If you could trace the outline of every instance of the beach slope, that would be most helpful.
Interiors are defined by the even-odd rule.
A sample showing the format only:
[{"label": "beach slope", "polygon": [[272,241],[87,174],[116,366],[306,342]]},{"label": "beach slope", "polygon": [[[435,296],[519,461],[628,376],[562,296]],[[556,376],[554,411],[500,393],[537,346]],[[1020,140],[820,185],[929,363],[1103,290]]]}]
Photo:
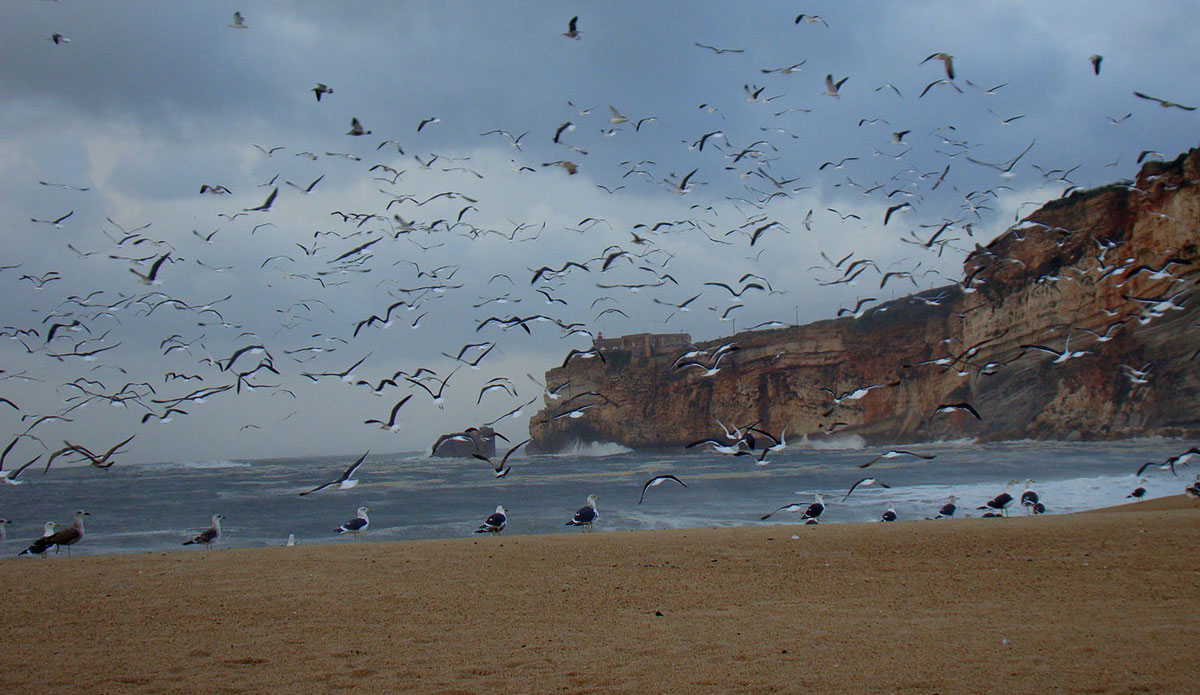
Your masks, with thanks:
[{"label": "beach slope", "polygon": [[1071,693],[1192,692],[1196,650],[1200,643],[1200,508],[1181,496],[1122,511],[1044,517],[635,532],[602,532],[390,543],[334,543],[329,545],[0,561],[5,606],[0,614],[0,693],[269,693],[349,691],[360,693],[604,692]]}]

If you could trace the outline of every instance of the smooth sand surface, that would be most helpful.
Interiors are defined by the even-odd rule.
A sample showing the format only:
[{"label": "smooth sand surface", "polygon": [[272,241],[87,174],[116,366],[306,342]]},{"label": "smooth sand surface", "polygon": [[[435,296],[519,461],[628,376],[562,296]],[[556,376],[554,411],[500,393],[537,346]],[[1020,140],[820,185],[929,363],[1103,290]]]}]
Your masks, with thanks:
[{"label": "smooth sand surface", "polygon": [[[3,602],[0,614],[0,693],[391,693],[691,692],[942,693],[1194,693],[1200,635],[1200,507],[1180,496],[1119,512],[1021,518],[634,532],[603,532],[390,543],[345,542],[309,546],[0,561]],[[20,550],[10,539],[3,554]]]}]

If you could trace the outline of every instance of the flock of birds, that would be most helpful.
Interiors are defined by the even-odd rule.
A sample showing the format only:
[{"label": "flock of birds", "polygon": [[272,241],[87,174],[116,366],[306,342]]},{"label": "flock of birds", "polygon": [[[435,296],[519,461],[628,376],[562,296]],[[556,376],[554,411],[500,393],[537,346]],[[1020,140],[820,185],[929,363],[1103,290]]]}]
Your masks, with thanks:
[{"label": "flock of birds", "polygon": [[[361,377],[357,371],[379,365],[371,350],[334,365],[312,365],[401,320],[415,330],[436,305],[465,286],[463,263],[434,261],[446,237],[502,238],[513,244],[539,241],[547,224],[514,221],[510,230],[479,221],[481,201],[466,186],[422,195],[396,188],[407,177],[452,173],[469,182],[484,177],[467,158],[446,154],[408,155],[415,145],[385,138],[373,149],[380,160],[364,170],[387,200],[375,209],[330,211],[341,229],[315,231],[307,244],[287,239],[287,253],[272,254],[257,265],[274,280],[328,293],[370,271],[381,249],[406,242],[413,247],[392,265],[414,271],[412,283],[386,278],[387,307],[362,312],[338,334],[315,333],[291,343],[318,310],[336,313],[325,294],[278,307],[280,330],[266,338],[267,326],[246,327],[227,317],[235,305],[233,295],[198,302],[167,292],[185,268],[215,282],[234,267],[214,264],[217,234],[228,235],[229,225],[182,240],[156,236],[148,223],[129,230],[110,218],[99,248],[87,248],[79,236],[66,245],[84,263],[123,263],[125,279],[149,290],[132,294],[110,287],[63,297],[34,324],[17,322],[0,327],[25,358],[76,371],[75,378],[51,386],[65,404],[57,412],[30,412],[13,399],[0,396],[0,407],[20,418],[0,456],[0,481],[20,486],[24,471],[38,464],[46,474],[57,459],[108,469],[137,435],[114,435],[115,445],[80,444],[65,432],[95,402],[136,413],[144,428],[191,416],[202,403],[258,392],[284,399],[300,398],[283,379],[315,384],[342,382],[379,398],[402,386],[410,391],[361,424],[397,432],[402,410],[416,397],[443,409],[453,376],[478,370],[501,343],[496,332],[532,335],[536,326],[555,326],[563,338],[596,339],[600,320],[625,314],[621,305],[642,290],[652,290],[670,322],[711,291],[729,302],[708,307],[714,317],[730,322],[751,297],[781,294],[766,277],[748,273],[735,282],[705,281],[687,299],[667,298],[681,283],[667,268],[693,241],[723,254],[748,253],[756,264],[773,239],[819,223],[811,208],[799,223],[774,214],[774,207],[809,188],[798,171],[783,172],[773,140],[799,137],[772,120],[751,139],[724,126],[684,139],[688,156],[716,158],[674,168],[633,157],[622,163],[619,180],[595,185],[609,195],[634,186],[684,197],[716,183],[714,174],[737,179],[743,188],[726,200],[743,217],[729,224],[711,206],[693,205],[688,218],[641,222],[620,233],[627,238],[594,254],[529,269],[529,280],[499,271],[483,282],[474,332],[486,338],[443,353],[450,368],[388,369],[384,377]],[[993,210],[1007,186],[964,192],[955,187],[951,166],[992,168],[1006,182],[1034,147],[1034,143],[999,163],[981,159],[984,148],[948,124],[924,136],[946,164],[930,171],[903,162],[919,134],[867,115],[859,122],[868,143],[881,125],[889,131],[877,148],[814,167],[821,176],[845,176],[833,186],[888,200],[881,226],[891,228],[920,209],[927,199],[953,189],[953,216],[909,232],[904,241],[940,259]],[[585,169],[590,145],[576,139],[594,109],[570,102],[571,118],[541,135],[496,128],[478,134],[508,144],[517,176],[554,172],[570,178]],[[221,219],[254,222],[245,236],[272,234],[274,214],[291,197],[309,196],[329,185],[324,171],[279,185],[280,172],[256,186],[253,202],[227,206],[238,186],[205,181],[196,194],[221,203]],[[149,379],[121,379],[138,359],[117,360],[123,340],[114,333],[121,321],[164,316],[183,319],[188,328],[163,336],[156,349],[175,368]],[[895,270],[853,252],[835,263],[823,255],[824,285],[849,285],[874,270],[881,291],[890,280],[911,282],[940,273],[917,263]],[[786,447],[785,430],[773,436],[754,425],[688,444],[766,463],[767,456]],[[913,65],[941,67],[915,99],[973,88],[983,100],[1002,89],[960,81],[954,56],[938,51]],[[603,138],[634,137],[659,123],[656,115],[635,115],[608,104],[600,131]],[[500,393],[512,399],[487,425],[514,418],[536,401],[519,398],[512,378],[496,375],[478,390],[476,406]],[[61,270],[0,265],[0,273],[18,272],[21,288],[46,297],[65,279]],[[734,343],[679,359],[671,368],[711,377],[738,348]],[[83,539],[82,510],[68,527],[51,524],[25,552],[36,555]],[[566,284],[586,275],[603,291],[588,307],[596,316],[567,316]],[[289,147],[255,145],[264,162],[290,153],[306,161],[362,162],[363,152],[288,152]],[[867,157],[899,162],[897,173],[885,182],[860,183],[851,178],[857,161]],[[73,209],[29,217],[39,229],[68,229],[79,221]],[[1180,293],[1130,297],[1158,316],[1181,305]],[[552,418],[582,418],[599,400],[578,401],[585,393],[569,394]],[[747,82],[742,89],[751,109],[778,101],[774,88]],[[542,163],[520,159],[535,136],[563,155]],[[824,76],[822,97],[846,101],[849,75]],[[1111,264],[1123,282],[1141,272],[1175,282],[1170,269]],[[589,529],[600,519],[594,495],[566,524]],[[338,478],[300,494],[351,487],[365,453]],[[816,503],[787,505],[770,513],[801,512],[807,522],[817,522],[825,506],[819,494]],[[1062,348],[1031,343],[1020,348],[1052,354],[1058,363],[1085,354],[1069,348],[1070,332]],[[618,231],[604,218],[583,217],[571,231],[584,235]],[[494,306],[543,301],[543,311],[482,315]],[[344,94],[321,81],[309,90],[322,109]],[[801,73],[807,60],[755,72],[763,80]],[[1039,168],[1043,180],[1075,189],[1070,169]],[[219,513],[209,528],[186,543],[208,547],[222,537]],[[353,115],[344,136],[357,144],[375,132]],[[334,530],[356,536],[367,529],[369,508]],[[1133,98],[1169,109],[1192,112],[1196,108],[1136,91]],[[38,180],[65,197],[87,195],[89,186]],[[801,31],[831,28],[820,15],[799,14],[793,22]],[[835,404],[857,400],[878,384],[842,392],[827,388]],[[498,534],[508,523],[502,506],[478,530]],[[412,138],[446,126],[438,115],[418,120]],[[584,40],[580,17],[572,17],[561,35],[571,42]],[[695,42],[697,50],[730,58],[745,51]],[[499,478],[509,473],[508,459],[528,438],[497,462],[483,456]],[[969,403],[944,403],[935,412],[963,412],[981,418]],[[604,357],[598,350],[572,350],[563,363]],[[815,215],[861,222],[861,216],[831,207]],[[0,370],[0,380],[44,381],[40,375]],[[639,504],[650,487],[683,480],[667,474],[645,482]],[[246,17],[236,11],[229,28],[252,32]],[[870,297],[843,311],[858,316],[877,298]],[[726,118],[711,101],[698,107],[715,120]],[[53,33],[53,50],[69,50],[70,38]],[[556,401],[564,384],[542,389],[547,403]],[[874,90],[906,99],[900,88],[888,83]],[[867,485],[887,486],[873,478],[861,478],[845,494]],[[1146,379],[1151,365],[1130,369],[1130,379]],[[778,111],[772,119],[792,117],[809,109],[794,108]],[[1088,57],[1094,77],[1100,77],[1102,56]],[[986,278],[968,278],[960,283],[967,292]],[[63,439],[62,447],[45,443],[50,431]],[[953,516],[953,498],[939,515]],[[989,505],[994,513],[1004,513],[1008,504]],[[1176,258],[1174,266],[1189,268],[1193,262]],[[1104,341],[1121,321],[1095,338]],[[881,458],[916,454],[894,450]],[[220,353],[207,344],[230,344]],[[239,432],[262,427],[248,422]],[[670,245],[687,234],[687,244]],[[1097,260],[1105,268],[1105,248]]]},{"label": "flock of birds", "polygon": [[[46,557],[49,550],[69,549],[84,538],[83,517],[90,515],[86,510],[76,510],[70,525],[47,521],[42,534],[18,555]],[[1009,490],[1021,481],[1009,480],[1002,492],[978,506],[982,518],[1006,517],[1010,508],[1017,503],[1030,515],[1045,514],[1047,510],[1040,494],[1033,489],[1034,479],[1025,479],[1023,491],[1017,497]],[[813,502],[791,502],[760,516],[761,522],[781,513],[799,514],[799,524],[818,525],[826,509],[824,492],[815,492]],[[1138,468],[1139,485],[1125,497],[1140,500],[1146,495],[1144,472],[1151,468],[1177,473],[1176,468],[1189,465],[1192,459],[1200,455],[1200,447],[1192,447],[1160,462],[1147,462]],[[600,518],[597,495],[592,494],[564,525],[591,531]],[[334,528],[333,533],[346,534],[356,539],[369,528],[371,508],[359,505],[354,517]],[[220,513],[212,515],[210,526],[182,544],[210,548],[222,538],[221,522],[227,518]],[[353,476],[363,463],[369,451],[351,464],[339,478],[298,494],[303,496],[334,486],[342,490],[354,488],[359,482]],[[473,532],[477,534],[497,535],[506,530],[508,519],[504,505],[498,505]],[[649,489],[668,482],[687,488],[687,484],[674,474],[659,474],[645,481],[636,503],[641,506]],[[880,460],[904,457],[931,459],[935,456],[895,449],[877,455],[858,466],[865,469]],[[958,497],[952,494],[930,519],[951,519],[958,513]],[[853,483],[842,498],[843,503],[857,488],[875,485],[885,489],[891,486],[873,477],[862,477]],[[1183,489],[1191,499],[1200,500],[1200,473]],[[877,521],[894,522],[900,518],[893,502],[889,502]],[[742,446],[751,447],[753,430],[770,437],[752,426],[736,433]],[[0,518],[0,541],[4,540],[9,519]],[[295,537],[292,533],[285,544],[294,547]]]}]

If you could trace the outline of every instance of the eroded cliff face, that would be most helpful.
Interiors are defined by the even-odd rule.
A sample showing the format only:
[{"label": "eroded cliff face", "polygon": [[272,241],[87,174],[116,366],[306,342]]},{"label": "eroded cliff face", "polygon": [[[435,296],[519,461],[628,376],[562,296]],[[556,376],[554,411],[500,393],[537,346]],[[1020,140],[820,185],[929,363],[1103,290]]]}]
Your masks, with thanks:
[{"label": "eroded cliff face", "polygon": [[[1148,435],[1193,436],[1200,434],[1200,308],[1191,299],[1200,270],[1200,150],[1193,150],[1172,162],[1147,162],[1135,182],[1079,192],[1048,204],[965,260],[963,282],[882,304],[857,319],[826,320],[798,327],[745,333],[695,346],[712,352],[727,343],[735,344],[712,376],[697,368],[671,369],[686,348],[639,350],[603,349],[607,361],[578,359],[545,375],[549,390],[570,382],[530,423],[533,445],[546,452],[589,441],[610,441],[637,448],[679,446],[720,432],[716,420],[732,426],[757,422],[768,432],[784,431],[789,441],[836,432],[859,435],[871,442],[906,442],[966,437],[985,439],[1098,439]],[[965,412],[936,413],[940,404],[971,403],[982,419]],[[1022,345],[1032,344],[1087,353],[1067,359]],[[574,418],[562,414],[589,405]]]}]

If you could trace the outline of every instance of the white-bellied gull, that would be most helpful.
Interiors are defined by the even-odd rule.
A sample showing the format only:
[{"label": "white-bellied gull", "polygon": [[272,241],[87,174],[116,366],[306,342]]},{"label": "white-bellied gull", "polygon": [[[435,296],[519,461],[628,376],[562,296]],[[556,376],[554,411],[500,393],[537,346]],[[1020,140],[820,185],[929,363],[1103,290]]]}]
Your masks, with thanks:
[{"label": "white-bellied gull", "polygon": [[665,474],[656,476],[644,483],[638,502],[639,506],[642,502],[645,494],[648,488],[657,486],[668,480],[674,481],[684,487],[689,487],[675,476],[670,474]]},{"label": "white-bellied gull", "polygon": [[58,525],[56,522],[50,521],[44,523],[43,535],[37,539],[28,547],[19,554],[20,556],[29,555],[39,555],[45,558],[45,553],[48,551],[52,544],[49,539],[53,536]]},{"label": "white-bellied gull", "polygon": [[1031,485],[1036,481],[1028,478],[1025,482],[1025,489],[1020,498],[1020,502],[1026,509],[1027,514],[1034,512],[1035,507],[1039,505],[1040,501],[1040,497],[1037,492],[1031,489]]},{"label": "white-bellied gull", "polygon": [[864,477],[855,482],[849,489],[843,499],[844,502],[856,488],[860,486],[868,486],[873,484],[877,484],[883,488],[890,488],[890,486],[884,483],[877,481],[877,479],[872,477]]},{"label": "white-bellied gull", "polygon": [[371,511],[368,507],[360,506],[357,510],[355,518],[352,519],[334,529],[334,533],[348,533],[352,535],[357,539],[358,534],[366,530],[369,525],[369,519],[367,515]]},{"label": "white-bellied gull", "polygon": [[802,512],[801,520],[808,524],[814,524],[819,523],[819,518],[823,513],[825,509],[822,493],[814,493],[815,498],[814,502],[809,504],[799,503],[795,503],[783,506],[761,517],[761,520],[765,520],[777,513],[782,512]]},{"label": "white-bellied gull", "polygon": [[894,507],[893,503],[888,503],[887,510],[880,516],[880,521],[885,522],[889,522],[896,521],[898,517]]},{"label": "white-bellied gull", "polygon": [[943,505],[939,510],[935,519],[950,518],[954,515],[957,510],[956,499],[957,501],[956,495],[950,495],[946,504]]},{"label": "white-bellied gull", "polygon": [[1008,492],[1009,488],[1017,481],[1009,481],[1006,486],[1004,491],[981,506],[977,509],[988,509],[1000,512],[1002,515],[1007,516],[1007,508],[1014,500],[1013,496]]},{"label": "white-bellied gull", "polygon": [[923,455],[909,451],[896,449],[897,450],[890,450],[884,453],[878,455],[863,464],[859,464],[858,468],[864,468],[868,467],[882,459],[890,459],[902,456],[910,456],[926,460],[930,460],[936,457],[936,455]]},{"label": "white-bellied gull", "polygon": [[498,505],[493,513],[488,516],[480,527],[475,530],[475,533],[485,533],[498,534],[503,531],[506,526],[507,518],[505,510],[502,505]]},{"label": "white-bellied gull", "polygon": [[220,523],[225,517],[220,514],[214,514],[211,519],[211,526],[190,540],[184,542],[183,545],[196,544],[202,544],[206,549],[218,541],[221,536],[221,527]]},{"label": "white-bellied gull", "polygon": [[310,490],[298,493],[301,496],[313,493],[334,485],[338,485],[338,489],[349,489],[354,487],[358,484],[358,480],[351,477],[369,454],[369,450],[360,457],[343,472],[339,478],[320,485]]},{"label": "white-bellied gull", "polygon": [[585,531],[590,531],[593,525],[599,518],[599,514],[596,505],[597,497],[594,495],[588,495],[585,506],[579,509],[573,516],[571,520],[567,521],[564,525],[582,526]]},{"label": "white-bellied gull", "polygon": [[0,543],[6,539],[6,530],[5,525],[9,524],[12,522],[5,518],[0,518]]}]

